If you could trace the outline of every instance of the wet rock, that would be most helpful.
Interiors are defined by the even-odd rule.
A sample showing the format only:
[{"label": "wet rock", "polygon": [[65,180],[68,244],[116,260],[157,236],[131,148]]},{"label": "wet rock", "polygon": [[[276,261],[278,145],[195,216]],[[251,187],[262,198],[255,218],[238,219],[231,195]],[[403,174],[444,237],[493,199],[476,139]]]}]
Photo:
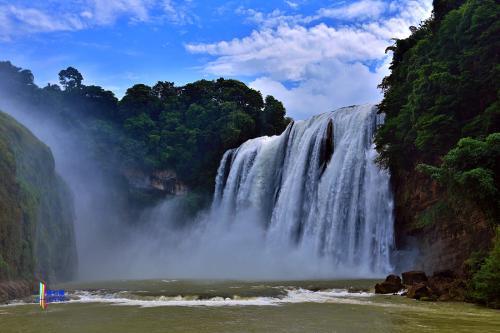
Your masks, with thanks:
[{"label": "wet rock", "polygon": [[444,270],[436,272],[430,277],[428,281],[428,285],[440,301],[463,301],[465,297],[467,286],[464,280],[454,272],[450,270]]},{"label": "wet rock", "polygon": [[411,285],[429,281],[424,271],[410,271],[402,273],[403,283],[405,285]]},{"label": "wet rock", "polygon": [[19,299],[24,298],[29,296],[32,291],[32,284],[27,281],[4,281],[0,283],[0,304],[15,299]]},{"label": "wet rock", "polygon": [[188,191],[187,186],[180,181],[176,173],[172,170],[164,169],[166,170],[158,170],[147,173],[141,170],[131,169],[127,169],[122,172],[130,187],[135,190],[141,193],[156,193],[166,195],[185,195]]},{"label": "wet rock", "polygon": [[424,297],[429,298],[433,297],[434,296],[431,289],[429,288],[425,282],[421,282],[410,286],[408,289],[406,297],[415,299],[419,300]]},{"label": "wet rock", "polygon": [[442,270],[434,272],[432,276],[432,278],[439,279],[455,279],[457,276],[453,270],[447,269],[446,270]]},{"label": "wet rock", "polygon": [[403,289],[403,286],[401,282],[401,278],[399,276],[395,275],[389,275],[384,282],[376,284],[375,287],[375,293],[380,294],[393,294],[398,292]]},{"label": "wet rock", "polygon": [[331,119],[328,123],[325,135],[324,136],[321,141],[320,159],[321,169],[321,173],[323,173],[331,159],[334,151],[334,129],[333,124]]}]

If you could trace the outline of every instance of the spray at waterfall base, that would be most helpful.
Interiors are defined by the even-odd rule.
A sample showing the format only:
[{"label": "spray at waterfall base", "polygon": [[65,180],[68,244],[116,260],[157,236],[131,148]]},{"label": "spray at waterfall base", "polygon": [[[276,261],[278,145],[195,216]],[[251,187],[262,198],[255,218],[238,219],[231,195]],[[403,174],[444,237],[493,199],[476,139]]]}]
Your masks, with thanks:
[{"label": "spray at waterfall base", "polygon": [[[290,124],[284,133],[279,136],[255,138],[246,142],[238,148],[226,152],[221,161],[217,176],[213,203],[211,209],[198,219],[196,225],[182,230],[173,230],[163,225],[153,232],[162,239],[162,245],[149,253],[163,263],[157,275],[184,278],[289,279],[334,278],[360,278],[381,277],[392,271],[391,254],[394,244],[393,223],[393,200],[387,171],[379,168],[375,161],[377,153],[373,144],[374,133],[383,120],[373,105],[344,108]],[[163,213],[168,217],[168,204]]]}]

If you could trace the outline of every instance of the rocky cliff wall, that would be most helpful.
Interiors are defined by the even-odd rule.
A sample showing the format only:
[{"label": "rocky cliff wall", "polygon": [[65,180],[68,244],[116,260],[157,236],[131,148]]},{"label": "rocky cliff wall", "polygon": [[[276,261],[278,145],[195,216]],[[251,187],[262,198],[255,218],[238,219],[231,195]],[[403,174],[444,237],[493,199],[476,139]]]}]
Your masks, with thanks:
[{"label": "rocky cliff wall", "polygon": [[412,173],[402,173],[393,176],[395,200],[395,222],[396,248],[404,253],[397,265],[399,271],[414,269],[424,270],[429,274],[446,269],[450,269],[460,274],[464,272],[464,264],[474,252],[481,251],[485,252],[490,248],[492,239],[494,235],[494,228],[483,213],[473,202],[457,207],[448,196],[446,192],[427,176],[416,172]]},{"label": "rocky cliff wall", "polygon": [[[4,286],[7,281],[25,281],[31,284],[35,278],[49,282],[69,280],[73,277],[76,270],[77,258],[73,224],[74,217],[73,213],[72,196],[65,184],[55,171],[54,159],[49,148],[37,139],[32,133],[9,116],[0,112],[0,281]],[[18,287],[9,290],[26,290]]]}]

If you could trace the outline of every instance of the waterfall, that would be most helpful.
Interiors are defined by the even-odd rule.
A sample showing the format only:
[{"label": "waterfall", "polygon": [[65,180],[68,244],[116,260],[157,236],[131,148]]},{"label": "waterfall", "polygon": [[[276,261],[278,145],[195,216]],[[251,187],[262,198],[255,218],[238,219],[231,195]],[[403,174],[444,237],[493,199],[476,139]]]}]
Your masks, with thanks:
[{"label": "waterfall", "polygon": [[278,253],[285,260],[285,256],[299,253],[307,256],[309,262],[315,262],[325,271],[352,276],[370,276],[381,275],[391,271],[390,255],[393,244],[393,199],[390,189],[388,172],[379,168],[374,161],[377,155],[373,142],[374,131],[383,120],[373,105],[347,107],[316,116],[308,120],[291,123],[281,136],[261,137],[247,141],[238,148],[226,152],[221,161],[217,176],[213,203],[207,228],[227,228],[229,233],[238,232],[238,224],[249,224],[262,231],[262,250],[269,254]]}]

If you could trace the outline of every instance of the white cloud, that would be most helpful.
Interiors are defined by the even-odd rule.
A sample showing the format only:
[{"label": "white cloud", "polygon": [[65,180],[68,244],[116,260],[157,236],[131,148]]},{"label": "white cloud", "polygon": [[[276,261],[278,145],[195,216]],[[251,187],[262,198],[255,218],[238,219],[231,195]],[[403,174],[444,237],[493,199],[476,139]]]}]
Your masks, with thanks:
[{"label": "white cloud", "polygon": [[11,31],[16,31],[20,33],[42,32],[63,31],[81,29],[84,25],[84,24],[78,15],[68,15],[58,18],[56,18],[44,12],[34,8],[27,8],[17,7],[13,5],[4,5],[0,7],[0,39],[8,39]]},{"label": "white cloud", "polygon": [[319,18],[333,18],[349,20],[358,19],[375,19],[380,17],[384,13],[387,8],[388,4],[386,2],[379,0],[362,0],[355,2],[348,5],[331,8],[324,8],[319,10],[317,16]]},{"label": "white cloud", "polygon": [[149,9],[154,5],[154,1],[148,0],[90,0],[88,6],[89,7],[88,11],[92,13],[92,17],[97,25],[105,25],[114,23],[116,19],[123,15],[130,17],[133,21],[147,21],[149,18]]},{"label": "white cloud", "polygon": [[189,51],[195,53],[206,53],[217,57],[215,61],[209,62],[205,68],[208,73],[219,75],[254,75],[267,74],[278,80],[302,80],[306,77],[308,66],[324,60],[335,59],[347,62],[377,59],[383,56],[386,42],[363,30],[345,27],[337,29],[321,23],[310,28],[299,26],[280,25],[275,29],[268,29],[260,31],[254,31],[250,36],[240,39],[234,39],[228,42],[224,41],[212,44],[196,44],[186,45]]},{"label": "white cloud", "polygon": [[253,88],[261,91],[267,95],[272,95],[284,102],[288,112],[294,119],[306,119],[313,115],[344,106],[356,104],[377,103],[381,97],[381,92],[375,88],[383,77],[388,74],[388,56],[385,62],[375,72],[371,72],[366,66],[358,62],[350,64],[334,60],[324,61],[319,62],[312,66],[308,78],[302,81],[296,86],[288,88],[279,81],[268,77],[260,77],[248,84]]},{"label": "white cloud", "polygon": [[186,24],[193,24],[198,18],[193,14],[191,10],[192,2],[191,0],[186,0],[182,3],[177,3],[172,0],[163,0],[163,8],[170,22],[183,25]]},{"label": "white cloud", "polygon": [[[191,44],[185,45],[189,52],[211,55],[213,59],[205,64],[203,71],[214,75],[245,76],[253,79],[250,85],[266,94],[271,94],[284,101],[289,114],[294,118],[301,119],[344,105],[379,102],[381,95],[377,86],[388,71],[389,58],[383,51],[392,43],[391,38],[402,38],[409,35],[409,25],[416,25],[430,15],[431,0],[387,1],[361,0],[342,7],[319,9],[314,16],[286,15],[282,12],[276,11],[266,14],[251,10],[239,9],[240,14],[245,14],[252,22],[259,23],[259,28],[246,37],[212,43]],[[334,26],[326,24],[325,18],[341,20]],[[289,86],[283,82],[293,82]]]},{"label": "white cloud", "polygon": [[91,19],[93,18],[93,14],[89,11],[85,10],[86,11],[83,11],[79,14],[83,17],[87,19]]},{"label": "white cloud", "polygon": [[290,7],[293,9],[297,9],[299,6],[299,4],[295,2],[286,0],[285,3]]},{"label": "white cloud", "polygon": [[194,22],[196,17],[190,14],[189,10],[192,3],[191,0],[73,0],[66,1],[58,0],[43,2],[33,2],[29,5],[0,5],[0,40],[8,40],[15,36],[30,33],[38,33],[60,31],[73,31],[114,24],[118,19],[123,18],[132,23],[143,22],[160,22],[167,21],[174,24],[189,24]]}]

